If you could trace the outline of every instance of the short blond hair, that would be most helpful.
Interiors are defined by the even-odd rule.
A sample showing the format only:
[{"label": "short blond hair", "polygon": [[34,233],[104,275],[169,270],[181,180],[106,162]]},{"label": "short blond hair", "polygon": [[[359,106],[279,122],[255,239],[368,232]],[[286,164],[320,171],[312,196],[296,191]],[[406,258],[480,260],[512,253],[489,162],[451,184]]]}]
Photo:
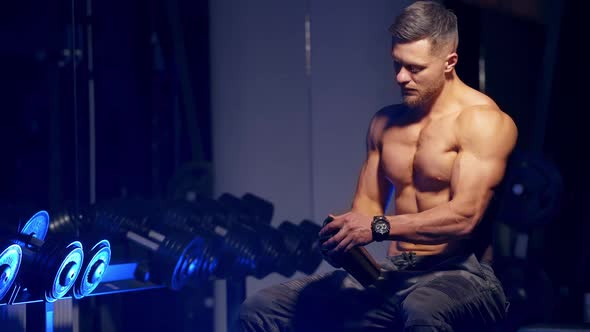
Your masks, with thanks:
[{"label": "short blond hair", "polygon": [[456,15],[442,4],[435,1],[418,1],[404,9],[402,13],[396,17],[395,22],[388,28],[394,39],[394,43],[404,43],[427,39],[431,42],[433,53],[439,52],[444,49],[448,48],[452,51],[456,51],[458,44],[458,27]]}]

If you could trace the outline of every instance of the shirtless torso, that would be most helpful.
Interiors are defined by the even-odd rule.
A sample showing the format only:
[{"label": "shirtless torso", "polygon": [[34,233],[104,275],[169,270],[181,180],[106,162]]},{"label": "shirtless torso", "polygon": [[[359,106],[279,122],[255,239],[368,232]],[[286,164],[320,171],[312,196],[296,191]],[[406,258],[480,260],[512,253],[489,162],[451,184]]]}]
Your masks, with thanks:
[{"label": "shirtless torso", "polygon": [[[393,185],[394,193],[395,215],[419,213],[450,201],[453,195],[451,185],[453,170],[458,154],[462,149],[460,137],[465,120],[477,124],[477,118],[481,116],[481,112],[495,113],[482,115],[504,117],[509,121],[507,117],[490,98],[466,86],[462,86],[463,97],[456,103],[444,111],[434,115],[419,116],[403,105],[397,105],[386,108],[379,112],[375,119],[383,122],[382,126],[377,126],[377,132],[370,135],[376,139],[376,147],[380,155],[380,173]],[[459,241],[440,244],[418,244],[400,241],[392,241],[387,254],[394,255],[404,251],[412,251],[420,255],[429,255],[463,249]],[[486,127],[485,120],[478,124]]]},{"label": "shirtless torso", "polygon": [[516,143],[517,129],[511,118],[500,110],[491,98],[463,83],[457,76],[454,70],[458,55],[452,52],[445,56],[431,52],[430,41],[425,39],[413,42],[396,44],[392,51],[397,80],[405,103],[384,108],[372,118],[367,138],[367,158],[361,170],[350,213],[332,217],[333,221],[319,232],[321,236],[331,235],[322,245],[330,256],[357,246],[372,242],[371,221],[374,216],[384,215],[391,193],[394,188],[395,215],[388,216],[391,226],[388,238],[392,242],[387,254],[394,255],[404,251],[412,251],[419,255],[429,255],[459,251],[475,235],[496,187],[502,181],[507,160]]}]

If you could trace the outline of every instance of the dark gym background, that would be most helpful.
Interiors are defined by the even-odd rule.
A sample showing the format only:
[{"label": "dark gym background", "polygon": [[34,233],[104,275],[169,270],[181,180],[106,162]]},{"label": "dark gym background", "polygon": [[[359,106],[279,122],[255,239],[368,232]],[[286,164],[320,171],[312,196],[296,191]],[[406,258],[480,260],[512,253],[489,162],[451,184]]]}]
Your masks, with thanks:
[{"label": "dark gym background", "polygon": [[[211,99],[211,54],[210,8],[215,1],[162,0],[134,1],[40,1],[25,0],[0,4],[0,149],[2,156],[0,167],[0,204],[18,204],[40,209],[56,210],[68,204],[79,204],[115,198],[173,198],[188,182],[205,195],[232,189],[212,187],[227,175],[210,172],[197,178],[189,169],[213,169],[214,150]],[[535,303],[549,308],[548,315],[534,317],[536,322],[574,324],[583,322],[583,295],[590,292],[589,213],[585,209],[590,183],[583,161],[586,141],[584,55],[580,53],[580,23],[584,20],[581,2],[540,0],[506,1],[449,0],[444,2],[458,14],[460,28],[459,75],[466,83],[484,90],[516,121],[520,132],[518,149],[540,151],[556,164],[565,182],[560,211],[548,224],[535,230],[529,241],[530,259],[542,265],[550,279],[550,303]],[[213,283],[185,292],[158,290],[83,299],[79,302],[80,331],[123,331],[127,329],[214,330],[214,287]],[[314,11],[313,1],[302,1],[302,7]],[[92,42],[92,68],[89,68],[88,46]],[[299,55],[303,73],[305,60],[303,49]],[[302,12],[300,33],[303,37],[305,16]],[[265,154],[252,150],[253,158],[263,158]],[[485,86],[480,86],[482,69],[485,73]],[[82,48],[83,53],[69,52],[76,47]],[[233,91],[227,91],[227,98],[234,98]],[[95,128],[94,139],[90,130],[91,122]],[[281,109],[276,109],[276,117],[281,118]],[[267,168],[281,167],[269,162]],[[312,206],[312,216],[319,217]],[[371,6],[370,1],[358,6]]]}]

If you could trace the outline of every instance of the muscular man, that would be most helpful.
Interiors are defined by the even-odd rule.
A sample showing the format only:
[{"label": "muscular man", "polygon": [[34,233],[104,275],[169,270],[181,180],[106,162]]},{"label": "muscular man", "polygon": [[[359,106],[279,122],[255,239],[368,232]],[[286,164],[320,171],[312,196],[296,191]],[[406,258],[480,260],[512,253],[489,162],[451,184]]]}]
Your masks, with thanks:
[{"label": "muscular man", "polygon": [[[368,156],[361,170],[351,212],[331,216],[335,219],[320,230],[320,237],[327,238],[322,245],[329,261],[356,246],[362,246],[374,241],[391,240],[387,259],[382,267],[382,278],[373,286],[365,288],[342,271],[292,281],[263,290],[245,301],[240,315],[242,327],[247,330],[272,331],[295,329],[308,330],[396,329],[407,331],[474,331],[490,325],[504,317],[505,299],[502,288],[481,250],[490,244],[491,233],[482,221],[495,189],[503,177],[508,157],[515,145],[518,132],[514,123],[489,97],[465,85],[456,74],[458,36],[456,16],[437,2],[419,1],[405,9],[390,28],[394,38],[392,53],[398,83],[403,94],[403,104],[385,107],[372,118],[367,139]],[[395,216],[383,216],[392,192],[394,192]]]}]

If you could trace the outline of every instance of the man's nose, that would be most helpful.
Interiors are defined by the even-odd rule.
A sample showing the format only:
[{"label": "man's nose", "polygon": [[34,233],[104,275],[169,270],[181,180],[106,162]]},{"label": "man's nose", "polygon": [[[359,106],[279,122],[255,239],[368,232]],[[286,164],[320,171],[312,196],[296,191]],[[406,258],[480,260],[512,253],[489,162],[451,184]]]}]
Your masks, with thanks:
[{"label": "man's nose", "polygon": [[403,85],[411,81],[410,76],[408,72],[404,67],[400,68],[396,75],[396,80],[398,84]]}]

